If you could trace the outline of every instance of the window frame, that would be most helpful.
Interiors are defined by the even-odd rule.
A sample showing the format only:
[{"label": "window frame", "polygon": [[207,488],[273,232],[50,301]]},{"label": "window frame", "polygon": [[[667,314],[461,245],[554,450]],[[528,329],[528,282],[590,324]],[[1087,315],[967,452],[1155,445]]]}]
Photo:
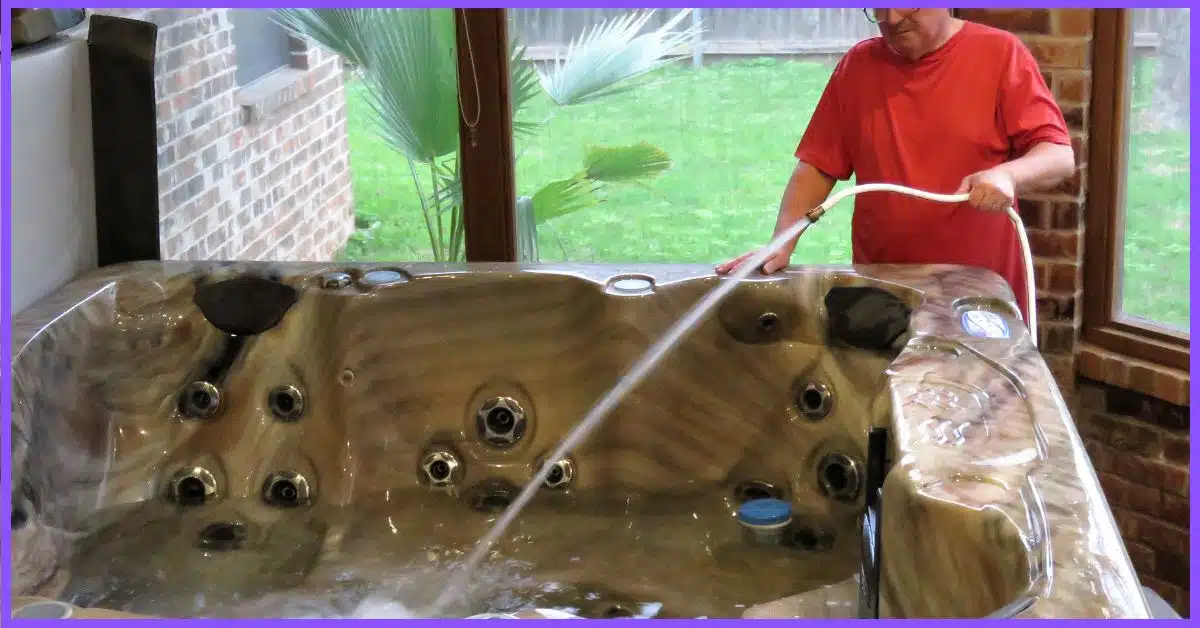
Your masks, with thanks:
[{"label": "window frame", "polygon": [[[271,21],[269,17],[254,15],[254,19],[262,19],[273,28],[280,32],[283,45],[283,63],[277,66],[247,78],[240,75],[244,67],[254,67],[251,65],[242,63],[243,55],[257,56],[256,53],[264,52],[264,48],[252,47],[248,49],[239,45],[238,27],[234,13],[240,11],[250,15],[257,11],[265,11],[261,9],[235,9],[230,9],[231,37],[233,41],[234,55],[237,68],[235,75],[235,83],[238,88],[244,88],[261,80],[282,69],[296,69],[295,51],[297,46],[296,40],[286,29]],[[251,28],[253,35],[257,37],[263,34],[260,28]],[[260,27],[264,24],[254,24],[255,27]]]},{"label": "window frame", "polygon": [[1121,315],[1117,306],[1122,287],[1117,281],[1121,271],[1128,148],[1128,113],[1131,94],[1132,21],[1129,9],[1098,9],[1094,10],[1091,110],[1089,125],[1089,153],[1083,286],[1082,338],[1086,343],[1118,354],[1172,368],[1188,371],[1190,358],[1190,334]]},{"label": "window frame", "polygon": [[473,9],[455,8],[459,103],[459,163],[461,182],[465,262],[516,262],[516,195],[509,66],[509,46],[507,13],[505,9]]}]

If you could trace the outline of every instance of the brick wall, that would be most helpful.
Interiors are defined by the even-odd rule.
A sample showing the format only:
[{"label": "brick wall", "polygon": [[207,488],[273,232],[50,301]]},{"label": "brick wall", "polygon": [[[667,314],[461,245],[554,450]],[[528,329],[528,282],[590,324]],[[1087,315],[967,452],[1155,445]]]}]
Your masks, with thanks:
[{"label": "brick wall", "polygon": [[1087,133],[1087,108],[1090,92],[1092,9],[959,9],[959,17],[1002,28],[1020,35],[1042,67],[1044,77],[1056,96],[1070,129],[1079,166],[1075,175],[1052,193],[1035,195],[1020,199],[1019,212],[1025,224],[1034,258],[1038,292],[1039,346],[1064,393],[1069,394],[1075,387],[1074,353],[1078,343],[1081,320],[1083,209],[1086,195]]},{"label": "brick wall", "polygon": [[158,110],[159,179],[162,252],[165,259],[216,260],[328,260],[341,248],[354,227],[343,80],[338,57],[293,40],[290,65],[239,88],[235,81],[236,57],[228,9],[106,9],[95,11],[153,22],[160,27],[155,69]]},{"label": "brick wall", "polygon": [[1075,413],[1090,456],[1124,539],[1131,559],[1143,583],[1156,591],[1183,616],[1188,617],[1189,555],[1189,407],[1148,395],[1084,378],[1080,383],[1078,408]]},{"label": "brick wall", "polygon": [[1068,401],[1143,585],[1155,590],[1185,617],[1189,614],[1188,492],[1189,484],[1189,374],[1133,360],[1084,345],[1081,340],[1083,233],[1086,221],[1087,119],[1090,92],[1093,9],[960,9],[960,17],[1003,28],[1021,36],[1039,62],[1071,128],[1080,170],[1054,193],[1023,198],[1019,207],[1035,258],[1038,285],[1039,345]]}]

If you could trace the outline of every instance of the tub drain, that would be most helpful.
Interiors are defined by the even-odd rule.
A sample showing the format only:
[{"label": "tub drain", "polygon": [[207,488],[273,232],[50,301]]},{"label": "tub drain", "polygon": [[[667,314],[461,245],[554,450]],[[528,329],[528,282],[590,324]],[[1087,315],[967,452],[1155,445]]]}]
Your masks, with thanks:
[{"label": "tub drain", "polygon": [[738,484],[734,489],[734,498],[739,503],[760,499],[782,499],[782,491],[774,485],[768,482],[760,480],[750,480]]},{"label": "tub drain", "polygon": [[619,605],[613,605],[602,612],[601,617],[607,619],[629,618],[634,616],[633,612]]},{"label": "tub drain", "polygon": [[811,552],[824,552],[832,549],[834,542],[834,537],[832,533],[806,526],[797,526],[789,530],[784,536],[784,544],[789,547]]},{"label": "tub drain", "polygon": [[217,551],[229,551],[240,549],[246,537],[245,525],[237,522],[218,522],[207,525],[199,534],[199,546],[203,549]]},{"label": "tub drain", "polygon": [[511,504],[513,497],[513,491],[504,486],[489,486],[477,490],[471,495],[469,502],[472,509],[482,513],[495,514],[503,511]]}]

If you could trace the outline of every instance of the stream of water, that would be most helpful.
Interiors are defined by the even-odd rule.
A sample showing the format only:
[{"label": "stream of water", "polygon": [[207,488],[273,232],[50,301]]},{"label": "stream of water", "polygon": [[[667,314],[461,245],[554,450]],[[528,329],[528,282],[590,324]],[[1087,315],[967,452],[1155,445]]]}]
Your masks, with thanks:
[{"label": "stream of water", "polygon": [[522,490],[489,531],[476,545],[434,603],[431,616],[438,616],[438,612],[466,591],[472,576],[488,555],[491,548],[504,534],[537,492],[553,468],[552,462],[561,459],[586,439],[621,401],[654,370],[662,359],[671,353],[683,338],[703,320],[748,276],[759,269],[765,261],[792,239],[799,237],[812,223],[806,218],[802,218],[739,266],[700,300],[653,344],[626,372],[617,383],[591,409],[582,420],[563,440],[554,452],[545,458],[547,462]]}]

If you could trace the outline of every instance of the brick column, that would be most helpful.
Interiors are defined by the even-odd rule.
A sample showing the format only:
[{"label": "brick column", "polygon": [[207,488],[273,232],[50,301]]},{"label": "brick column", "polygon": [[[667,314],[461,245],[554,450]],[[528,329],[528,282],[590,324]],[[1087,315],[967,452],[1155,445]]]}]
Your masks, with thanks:
[{"label": "brick column", "polygon": [[1082,310],[1079,305],[1082,287],[1082,248],[1083,208],[1086,196],[1087,130],[1087,109],[1090,93],[1092,9],[960,9],[959,17],[1007,30],[1020,36],[1041,66],[1044,78],[1058,100],[1070,129],[1079,166],[1074,176],[1053,191],[1020,199],[1019,211],[1025,224],[1035,262],[1039,327],[1039,347],[1064,394],[1069,394],[1075,387],[1074,353],[1079,340]]},{"label": "brick column", "polygon": [[[1081,346],[1083,232],[1085,227],[1088,111],[1090,97],[1093,9],[1058,9],[961,9],[959,17],[1005,29],[1019,35],[1036,57],[1069,123],[1079,166],[1077,174],[1052,193],[1022,199],[1020,210],[1035,258],[1038,283],[1039,345],[1068,402],[1142,583],[1158,592],[1181,614],[1188,617],[1189,565],[1189,423],[1188,374]],[[1090,372],[1109,373],[1108,384],[1077,377],[1081,364]]]},{"label": "brick column", "polygon": [[161,237],[164,259],[215,260],[330,260],[354,229],[345,98],[340,58],[294,40],[291,66],[242,87],[235,82],[237,63],[228,9],[105,9],[93,11],[149,21],[160,26],[156,63]]}]

